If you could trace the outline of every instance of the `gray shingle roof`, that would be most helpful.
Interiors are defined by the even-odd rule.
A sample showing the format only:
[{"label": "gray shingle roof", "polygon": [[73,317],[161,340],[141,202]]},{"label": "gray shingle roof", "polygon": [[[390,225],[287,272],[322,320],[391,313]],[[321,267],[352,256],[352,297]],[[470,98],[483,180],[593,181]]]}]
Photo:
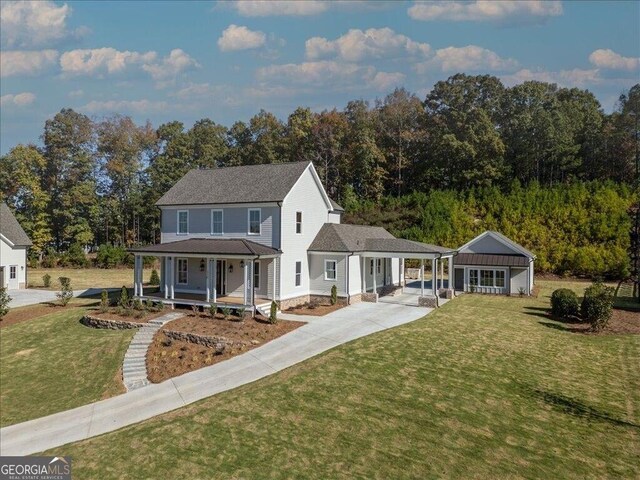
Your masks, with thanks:
[{"label": "gray shingle roof", "polygon": [[160,244],[130,248],[130,251],[136,253],[145,253],[151,255],[155,253],[180,254],[224,255],[244,255],[248,256],[261,255],[278,255],[280,251],[270,247],[251,241],[243,239],[188,239],[178,241]]},{"label": "gray shingle roof", "polygon": [[341,206],[334,200],[330,198],[331,199],[329,199],[332,206],[333,210],[340,212],[344,212],[344,208]]},{"label": "gray shingle roof", "polygon": [[310,246],[308,251],[329,252],[382,252],[415,254],[446,253],[451,252],[452,249],[403,239],[396,238],[382,227],[325,223]]},{"label": "gray shingle roof", "polygon": [[487,254],[461,253],[456,256],[454,261],[456,265],[496,266],[503,266],[526,267],[529,265],[529,260],[526,256],[522,255]]},{"label": "gray shingle roof", "polygon": [[282,201],[311,162],[308,161],[278,164],[267,164],[200,170],[191,170],[184,176],[167,192],[155,204],[159,206],[240,203],[271,202]]},{"label": "gray shingle roof", "polygon": [[5,202],[1,202],[0,205],[0,233],[8,239],[12,243],[17,246],[31,246],[32,242],[31,241]]}]

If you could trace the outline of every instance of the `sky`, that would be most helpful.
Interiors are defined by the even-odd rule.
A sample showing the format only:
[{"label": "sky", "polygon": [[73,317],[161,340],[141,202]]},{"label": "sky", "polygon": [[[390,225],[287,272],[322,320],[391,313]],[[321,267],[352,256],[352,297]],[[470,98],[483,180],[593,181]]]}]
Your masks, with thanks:
[{"label": "sky", "polygon": [[350,99],[374,100],[402,86],[423,99],[435,83],[457,73],[497,75],[507,87],[530,79],[553,82],[561,86],[585,88],[595,94],[606,113],[612,111],[619,96],[640,80],[640,1],[514,1],[384,2],[307,0],[303,1],[174,2],[166,1],[0,2],[0,153],[4,154],[19,143],[39,143],[45,121],[63,108],[71,108],[98,120],[115,113],[130,115],[138,124],[149,120],[156,127],[166,121],[181,120],[187,128],[204,117],[229,127],[237,120],[247,121],[263,108],[284,119],[299,105],[318,111],[344,107]]}]

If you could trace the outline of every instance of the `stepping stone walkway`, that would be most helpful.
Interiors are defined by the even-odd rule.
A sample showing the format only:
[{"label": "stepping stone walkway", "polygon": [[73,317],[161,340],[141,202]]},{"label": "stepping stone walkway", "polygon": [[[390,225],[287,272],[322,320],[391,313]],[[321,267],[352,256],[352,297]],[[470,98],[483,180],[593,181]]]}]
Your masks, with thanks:
[{"label": "stepping stone walkway", "polygon": [[125,355],[123,365],[123,382],[127,391],[131,391],[146,386],[151,382],[147,379],[146,356],[147,350],[152,341],[154,336],[161,327],[169,322],[184,316],[184,313],[177,312],[173,312],[151,320],[142,326],[134,336]]}]

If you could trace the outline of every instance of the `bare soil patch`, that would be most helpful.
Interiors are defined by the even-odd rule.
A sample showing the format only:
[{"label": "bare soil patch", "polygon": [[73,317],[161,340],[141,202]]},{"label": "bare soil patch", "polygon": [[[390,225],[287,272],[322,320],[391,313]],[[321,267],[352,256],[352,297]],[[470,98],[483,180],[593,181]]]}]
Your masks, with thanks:
[{"label": "bare soil patch", "polygon": [[299,306],[288,308],[290,309],[285,310],[286,313],[300,315],[319,316],[323,316],[340,309],[344,307],[344,305],[338,302],[334,305],[327,303],[316,304],[312,303],[306,303]]},{"label": "bare soil patch", "polygon": [[[151,382],[158,383],[173,377],[223,361],[259,346],[283,335],[303,325],[303,322],[288,321],[282,320],[274,325],[268,323],[263,319],[247,319],[242,322],[206,316],[197,316],[191,315],[171,322],[161,329],[155,336],[147,352],[147,361],[148,377]],[[244,345],[227,346],[222,354],[217,354],[214,348],[180,340],[170,339],[164,334],[162,330],[170,330],[212,337],[223,337],[231,341],[244,343]]]},{"label": "bare soil patch", "polygon": [[111,320],[124,321],[134,323],[146,323],[167,313],[163,311],[157,312],[151,312],[141,311],[143,314],[143,316],[137,319],[135,315],[140,312],[133,310],[134,314],[130,316],[124,315],[119,314],[114,310],[103,313],[97,309],[89,310],[88,313],[93,317],[103,320]]}]

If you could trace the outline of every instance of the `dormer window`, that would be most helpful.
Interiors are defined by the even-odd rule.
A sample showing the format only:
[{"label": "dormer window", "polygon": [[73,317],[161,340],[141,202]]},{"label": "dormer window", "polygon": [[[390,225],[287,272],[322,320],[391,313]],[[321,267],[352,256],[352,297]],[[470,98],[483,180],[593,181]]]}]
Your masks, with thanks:
[{"label": "dormer window", "polygon": [[178,210],[177,215],[177,235],[184,235],[188,234],[188,226],[189,214],[188,210]]},{"label": "dormer window", "polygon": [[261,209],[248,209],[248,235],[261,235]]},{"label": "dormer window", "polygon": [[300,211],[296,212],[296,234],[302,234],[302,213],[303,212]]}]

